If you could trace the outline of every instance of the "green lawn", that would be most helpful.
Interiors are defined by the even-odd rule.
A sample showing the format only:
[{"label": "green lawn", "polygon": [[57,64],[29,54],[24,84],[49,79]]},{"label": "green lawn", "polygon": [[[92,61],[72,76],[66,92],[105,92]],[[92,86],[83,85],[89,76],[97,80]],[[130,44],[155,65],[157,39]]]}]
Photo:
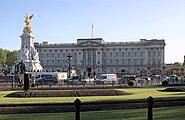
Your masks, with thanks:
[{"label": "green lawn", "polygon": [[[149,96],[153,96],[154,98],[165,97],[176,97],[185,96],[185,92],[161,92],[158,90],[162,90],[166,88],[167,87],[146,86],[145,87],[139,88],[128,88],[118,89],[129,93],[132,93],[132,95],[118,96],[103,96],[79,97],[82,102],[85,101],[94,101],[113,100],[137,99],[146,98]],[[130,110],[104,111],[84,112],[81,113],[81,120],[146,120],[147,116],[147,109],[137,109],[135,110]],[[0,120],[25,120],[26,117],[26,120],[38,120],[42,119],[43,120],[74,120],[74,113],[68,112],[66,113],[48,113],[28,114],[24,114],[4,115],[0,115]],[[72,102],[77,98],[75,97],[55,97],[35,98],[11,98],[3,97],[6,95],[17,91],[0,91],[0,103],[26,103],[47,102]],[[184,109],[185,111],[185,106],[181,106],[179,107],[175,107],[155,108],[154,111],[154,120],[185,120],[185,116]]]},{"label": "green lawn", "polygon": [[[104,111],[86,112],[82,112],[81,115],[81,120],[146,120],[147,118],[147,109],[135,109],[133,110],[124,110],[108,111]],[[6,115],[0,115],[0,120],[40,120],[74,120],[74,113],[69,112],[67,113],[55,113],[29,114],[24,114]],[[185,116],[184,109],[185,111],[185,106],[181,106],[177,107],[171,107],[155,108],[154,111],[154,120],[185,120]]]},{"label": "green lawn", "polygon": [[[153,96],[154,98],[165,97],[176,97],[185,96],[185,92],[162,92],[157,90],[162,90],[166,88],[167,87],[163,87],[149,86],[151,87],[133,88],[128,88],[118,89],[129,93],[132,93],[132,95],[118,96],[97,96],[83,97],[79,97],[79,98],[82,102],[85,101],[95,101],[112,100],[117,100],[134,99],[139,99],[144,98],[144,99],[148,97],[149,96]],[[44,102],[72,102],[78,97],[54,97],[30,98],[12,98],[4,97],[4,96],[13,92],[16,92],[14,91],[0,91],[0,103],[27,103]]]}]

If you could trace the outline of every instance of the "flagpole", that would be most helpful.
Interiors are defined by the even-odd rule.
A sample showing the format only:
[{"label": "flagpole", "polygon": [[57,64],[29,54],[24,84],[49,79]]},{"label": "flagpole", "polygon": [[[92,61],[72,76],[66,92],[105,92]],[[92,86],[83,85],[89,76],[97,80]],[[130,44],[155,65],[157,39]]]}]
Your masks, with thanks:
[{"label": "flagpole", "polygon": [[93,22],[92,24],[92,39],[93,37]]}]

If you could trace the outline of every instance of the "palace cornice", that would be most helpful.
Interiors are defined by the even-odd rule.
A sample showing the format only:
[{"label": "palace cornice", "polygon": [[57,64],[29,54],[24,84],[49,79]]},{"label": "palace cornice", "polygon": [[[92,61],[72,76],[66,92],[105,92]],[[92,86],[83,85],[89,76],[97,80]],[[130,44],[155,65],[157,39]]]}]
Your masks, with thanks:
[{"label": "palace cornice", "polygon": [[[159,46],[165,46],[166,44],[165,45],[165,40],[161,39],[163,40],[152,39],[152,40],[141,39],[140,41],[126,42],[104,42],[104,41],[103,39],[77,39],[77,43],[63,43],[47,44],[43,44],[41,43],[35,44],[36,47],[41,48],[62,48],[60,47],[64,48],[85,47],[90,47],[88,46],[93,47],[117,47],[121,46],[125,47],[134,46],[147,46],[147,47],[156,45]],[[102,40],[103,42],[100,42],[97,40]]]}]

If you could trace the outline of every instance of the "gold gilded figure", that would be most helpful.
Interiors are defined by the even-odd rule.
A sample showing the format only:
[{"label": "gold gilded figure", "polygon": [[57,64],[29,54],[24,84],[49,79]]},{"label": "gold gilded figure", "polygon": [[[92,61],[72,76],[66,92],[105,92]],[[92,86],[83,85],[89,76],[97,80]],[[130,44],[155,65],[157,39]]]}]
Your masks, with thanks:
[{"label": "gold gilded figure", "polygon": [[26,13],[25,20],[26,25],[24,26],[24,30],[26,30],[30,33],[32,33],[32,29],[30,25],[29,25],[31,20],[34,15],[33,13],[31,16],[28,16]]}]

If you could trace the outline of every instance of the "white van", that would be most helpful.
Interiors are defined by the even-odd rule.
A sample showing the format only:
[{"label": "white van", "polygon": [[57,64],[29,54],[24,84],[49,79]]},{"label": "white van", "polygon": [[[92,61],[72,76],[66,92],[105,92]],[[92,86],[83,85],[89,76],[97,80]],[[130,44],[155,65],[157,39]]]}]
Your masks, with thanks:
[{"label": "white van", "polygon": [[115,83],[117,81],[117,77],[116,74],[101,74],[100,76],[96,78],[94,82],[97,84],[102,83]]}]

